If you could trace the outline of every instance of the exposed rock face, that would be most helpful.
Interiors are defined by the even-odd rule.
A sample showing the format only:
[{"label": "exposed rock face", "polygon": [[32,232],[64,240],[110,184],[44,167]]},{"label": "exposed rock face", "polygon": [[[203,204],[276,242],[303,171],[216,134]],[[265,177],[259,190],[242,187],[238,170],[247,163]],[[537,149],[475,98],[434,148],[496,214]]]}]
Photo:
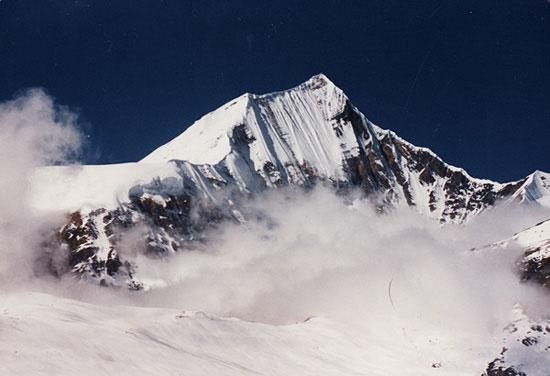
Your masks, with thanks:
[{"label": "exposed rock face", "polygon": [[176,252],[202,240],[205,230],[225,220],[243,221],[247,214],[238,210],[242,200],[266,190],[286,186],[295,186],[307,189],[320,184],[332,187],[341,194],[357,188],[384,210],[401,205],[413,206],[420,212],[441,222],[463,223],[499,200],[513,200],[536,204],[546,197],[545,174],[538,172],[518,182],[502,184],[470,177],[464,170],[450,166],[428,149],[414,146],[390,131],[381,129],[366,119],[339,88],[323,75],[319,75],[290,90],[264,95],[245,94],[199,120],[178,137],[155,151],[133,166],[158,166],[159,170],[170,164],[172,175],[161,178],[142,177],[114,207],[92,205],[92,209],[79,210],[70,215],[66,225],[59,232],[59,238],[70,250],[70,266],[74,272],[102,284],[115,285],[126,284],[132,288],[142,287],[134,275],[140,273],[121,253],[121,238],[140,227],[145,232],[142,252],[154,257]]},{"label": "exposed rock face", "polygon": [[524,259],[522,261],[522,273],[524,281],[533,281],[538,283],[545,287],[550,288],[550,257],[548,254],[550,250],[550,239],[547,240],[538,247],[526,251]]},{"label": "exposed rock face", "polygon": [[504,346],[498,356],[488,364],[484,376],[524,376],[544,374],[539,366],[544,364],[544,360],[550,356],[550,322],[546,321],[540,322],[536,322],[529,319],[524,315],[519,307],[515,308],[513,321],[503,330],[503,338]]},{"label": "exposed rock face", "polygon": [[[86,213],[79,211],[73,212],[68,218],[68,223],[59,230],[58,238],[62,246],[68,247],[70,255],[68,261],[73,272],[90,281],[109,286],[126,286],[131,289],[140,289],[145,286],[133,276],[137,267],[120,255],[121,250],[131,247],[130,253],[142,253],[150,257],[162,257],[203,242],[202,236],[207,228],[212,228],[222,220],[239,220],[238,213],[234,209],[229,195],[226,202],[216,206],[209,201],[203,200],[184,190],[174,191],[174,179],[162,181],[157,179],[149,184],[132,188],[129,194],[130,201],[113,210],[99,208]],[[139,238],[133,241],[126,238]]]},{"label": "exposed rock face", "polygon": [[536,225],[516,235],[516,241],[519,241],[521,245],[525,247],[524,256],[520,262],[520,266],[523,280],[535,282],[545,287],[550,289],[550,219]]},{"label": "exposed rock face", "polygon": [[505,354],[508,350],[505,346],[501,351],[499,359],[497,358],[488,364],[488,366],[483,376],[528,376],[523,372],[516,370],[514,367],[506,365]]},{"label": "exposed rock face", "polygon": [[[528,376],[524,372],[518,371],[512,367],[506,366],[503,358],[498,358],[491,362],[490,362],[484,376]],[[505,348],[504,347],[502,355],[504,355]]]},{"label": "exposed rock face", "polygon": [[69,257],[68,261],[74,272],[85,278],[90,279],[102,285],[120,285],[123,281],[129,288],[136,289],[141,288],[140,284],[132,280],[133,266],[127,261],[122,261],[115,247],[117,237],[121,236],[117,226],[123,227],[131,222],[122,210],[108,211],[104,209],[96,209],[86,215],[76,212],[72,213],[69,218],[69,223],[59,230],[58,237],[61,242],[69,248]]}]

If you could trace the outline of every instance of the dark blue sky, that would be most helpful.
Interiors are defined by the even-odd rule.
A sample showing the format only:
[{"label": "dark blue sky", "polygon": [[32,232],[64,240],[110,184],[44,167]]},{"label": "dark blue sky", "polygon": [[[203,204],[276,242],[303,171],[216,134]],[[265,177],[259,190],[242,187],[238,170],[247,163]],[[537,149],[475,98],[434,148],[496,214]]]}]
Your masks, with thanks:
[{"label": "dark blue sky", "polygon": [[550,2],[546,0],[476,0],[250,1],[216,1],[130,0],[124,1],[0,0],[0,100],[8,99],[21,89],[38,86],[46,88],[59,102],[79,111],[90,141],[86,163],[107,163],[137,160],[180,133],[197,118],[244,92],[264,93],[291,87],[320,72],[327,74],[371,120],[385,128],[389,128],[415,144],[430,147],[446,161],[465,168],[475,176],[504,180],[517,179],[537,169],[550,171]]}]

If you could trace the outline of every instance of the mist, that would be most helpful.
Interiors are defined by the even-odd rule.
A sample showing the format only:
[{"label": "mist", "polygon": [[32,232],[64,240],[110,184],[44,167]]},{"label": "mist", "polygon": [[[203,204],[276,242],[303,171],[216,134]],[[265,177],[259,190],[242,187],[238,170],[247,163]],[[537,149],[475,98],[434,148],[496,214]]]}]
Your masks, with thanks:
[{"label": "mist", "polygon": [[[151,289],[133,296],[138,304],[179,307],[275,324],[299,322],[313,316],[319,316],[358,321],[382,319],[390,313],[454,328],[495,328],[507,322],[510,309],[517,303],[536,314],[544,310],[537,288],[521,283],[515,271],[515,264],[522,250],[509,249],[505,252],[492,250],[470,251],[473,245],[479,246],[511,236],[507,228],[494,230],[492,214],[476,221],[475,226],[440,225],[408,208],[397,209],[385,215],[378,215],[366,200],[356,199],[351,205],[328,190],[318,189],[307,194],[297,190],[272,192],[250,203],[247,211],[264,213],[263,219],[251,220],[244,225],[228,224],[210,233],[208,244],[200,249],[180,253],[164,261],[154,260],[139,256],[135,259],[140,277]],[[523,214],[514,227],[533,224],[536,219]]]},{"label": "mist", "polygon": [[82,138],[77,126],[77,115],[65,107],[59,106],[43,89],[29,89],[11,100],[0,104],[0,271],[0,289],[21,288],[33,280],[35,262],[41,251],[40,243],[44,241],[46,229],[56,221],[43,213],[36,213],[29,204],[30,184],[29,179],[34,169],[40,166],[56,164],[65,164],[75,161],[79,152]]}]

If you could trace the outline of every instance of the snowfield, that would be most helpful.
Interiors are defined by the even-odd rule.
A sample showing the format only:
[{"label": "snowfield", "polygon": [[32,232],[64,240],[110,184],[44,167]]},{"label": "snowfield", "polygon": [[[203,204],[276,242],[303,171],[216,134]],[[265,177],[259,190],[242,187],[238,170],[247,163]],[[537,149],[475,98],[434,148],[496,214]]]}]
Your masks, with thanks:
[{"label": "snowfield", "polygon": [[407,324],[392,316],[365,328],[338,323],[319,317],[308,318],[299,323],[287,325],[273,325],[212,316],[204,313],[169,309],[95,305],[39,293],[15,293],[0,296],[0,374],[17,376],[42,375],[77,375],[87,376],[110,375],[124,376],[147,375],[329,375],[333,376],[342,375],[474,375],[483,370],[494,349],[471,341],[467,334],[456,333],[455,338],[445,337],[443,333],[436,334],[437,328],[421,333],[407,332]]},{"label": "snowfield", "polygon": [[171,163],[158,164],[138,163],[121,163],[123,164],[97,165],[51,166],[38,168],[33,171],[30,177],[31,188],[29,205],[36,210],[68,212],[89,207],[95,207],[116,208],[120,203],[128,200],[128,192],[131,187],[148,182],[155,178],[162,178],[172,176],[176,174],[174,167]]}]

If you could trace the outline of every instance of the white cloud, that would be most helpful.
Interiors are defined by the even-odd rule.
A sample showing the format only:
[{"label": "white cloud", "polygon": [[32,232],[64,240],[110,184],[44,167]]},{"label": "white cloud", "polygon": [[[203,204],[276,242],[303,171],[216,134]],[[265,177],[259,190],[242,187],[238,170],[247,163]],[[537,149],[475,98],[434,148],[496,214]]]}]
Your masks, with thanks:
[{"label": "white cloud", "polygon": [[[209,235],[212,240],[204,249],[181,253],[165,262],[138,257],[138,276],[161,282],[165,286],[134,297],[134,302],[150,305],[165,305],[272,323],[283,323],[300,321],[310,316],[330,316],[348,320],[380,320],[395,310],[401,315],[418,318],[420,324],[436,324],[454,329],[495,327],[506,321],[511,307],[520,301],[525,306],[540,306],[535,288],[520,284],[513,265],[522,250],[510,250],[506,253],[489,252],[473,253],[469,248],[509,236],[509,228],[493,229],[494,217],[488,214],[470,226],[440,225],[405,207],[380,217],[365,201],[356,201],[352,208],[329,191],[317,190],[308,194],[277,192],[260,197],[250,205],[268,213],[276,225],[264,221],[250,222],[243,226],[230,224]],[[509,221],[520,221],[521,217],[510,216]],[[517,223],[515,229],[521,228],[526,223]]]},{"label": "white cloud", "polygon": [[37,245],[41,240],[42,229],[46,224],[44,218],[39,218],[28,205],[29,186],[28,177],[37,166],[66,162],[75,157],[79,149],[81,137],[76,125],[76,115],[65,108],[57,106],[51,97],[40,89],[31,89],[14,99],[0,104],[0,280],[0,284],[5,288],[9,283],[28,277],[32,272]]}]

